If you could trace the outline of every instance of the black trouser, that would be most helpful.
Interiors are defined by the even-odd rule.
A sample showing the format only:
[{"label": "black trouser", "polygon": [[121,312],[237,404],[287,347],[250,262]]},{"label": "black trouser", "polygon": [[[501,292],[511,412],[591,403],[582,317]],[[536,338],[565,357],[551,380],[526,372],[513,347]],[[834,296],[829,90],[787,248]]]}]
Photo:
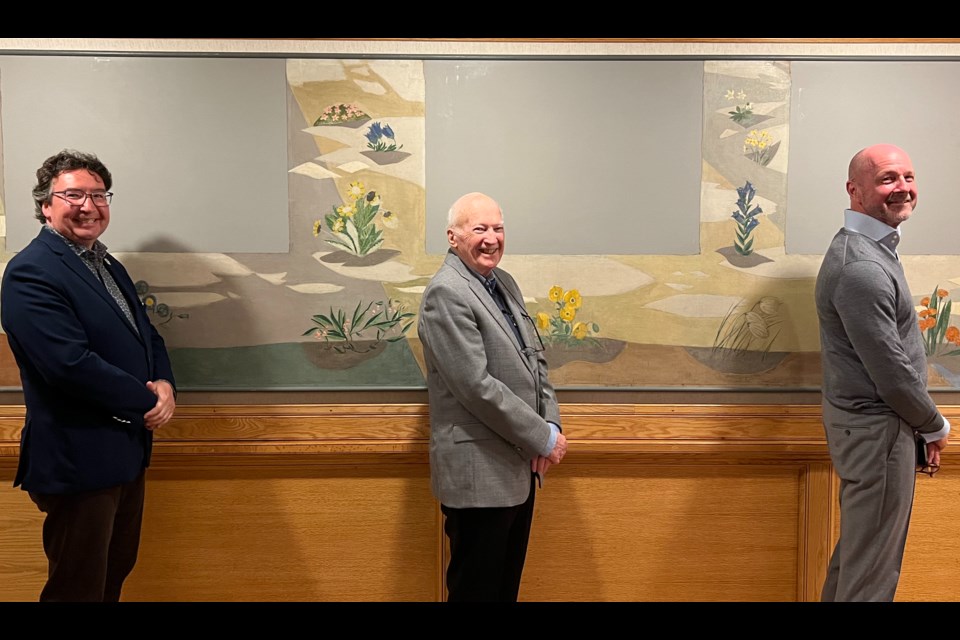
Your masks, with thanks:
[{"label": "black trouser", "polygon": [[444,529],[450,541],[451,556],[447,569],[448,602],[467,601],[486,601],[517,602],[534,510],[535,482],[532,475],[529,497],[524,503],[512,507],[472,508],[457,509],[441,505],[441,509],[446,517]]},{"label": "black trouser", "polygon": [[113,487],[71,494],[28,494],[46,516],[43,526],[43,547],[48,560],[48,579],[40,595],[40,601],[119,601],[122,584],[136,564],[139,545],[144,502],[145,476],[143,472],[135,481]]}]

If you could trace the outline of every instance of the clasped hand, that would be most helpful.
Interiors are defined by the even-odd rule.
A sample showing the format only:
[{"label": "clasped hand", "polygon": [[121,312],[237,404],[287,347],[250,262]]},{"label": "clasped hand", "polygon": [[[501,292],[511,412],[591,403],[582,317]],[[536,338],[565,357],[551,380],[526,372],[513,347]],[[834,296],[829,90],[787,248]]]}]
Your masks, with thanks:
[{"label": "clasped hand", "polygon": [[549,456],[545,456],[539,455],[531,460],[531,468],[533,472],[543,476],[553,464],[559,464],[567,451],[567,440],[562,433],[558,433],[556,443]]}]

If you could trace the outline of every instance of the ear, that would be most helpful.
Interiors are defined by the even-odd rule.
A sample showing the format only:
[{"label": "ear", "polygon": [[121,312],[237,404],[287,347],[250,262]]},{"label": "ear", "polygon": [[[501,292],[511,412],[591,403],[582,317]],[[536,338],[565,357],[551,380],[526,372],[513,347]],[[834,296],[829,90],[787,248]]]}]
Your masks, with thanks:
[{"label": "ear", "polygon": [[850,197],[854,197],[856,190],[856,186],[854,182],[849,179],[846,183],[846,191]]},{"label": "ear", "polygon": [[457,241],[456,236],[452,228],[448,228],[447,230],[448,244],[453,248],[457,248]]},{"label": "ear", "polygon": [[51,203],[46,203],[41,205],[41,212],[48,223],[51,219],[51,215],[50,211],[51,207]]}]

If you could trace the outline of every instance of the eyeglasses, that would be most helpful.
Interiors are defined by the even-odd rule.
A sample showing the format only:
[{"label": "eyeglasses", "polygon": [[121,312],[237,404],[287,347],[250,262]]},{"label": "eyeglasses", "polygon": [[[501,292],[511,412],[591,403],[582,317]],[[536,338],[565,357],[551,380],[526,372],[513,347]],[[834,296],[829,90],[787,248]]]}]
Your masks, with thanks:
[{"label": "eyeglasses", "polygon": [[94,192],[90,193],[74,189],[57,192],[51,194],[59,197],[74,206],[82,206],[89,196],[94,205],[98,207],[109,206],[112,199],[113,193],[109,192]]},{"label": "eyeglasses", "polygon": [[532,347],[533,351],[537,353],[545,350],[544,344],[537,328],[536,323],[527,313],[522,313],[522,317],[528,322],[536,338],[538,344]]},{"label": "eyeglasses", "polygon": [[940,469],[940,465],[927,463],[927,464],[916,466],[916,472],[928,475],[932,478]]}]

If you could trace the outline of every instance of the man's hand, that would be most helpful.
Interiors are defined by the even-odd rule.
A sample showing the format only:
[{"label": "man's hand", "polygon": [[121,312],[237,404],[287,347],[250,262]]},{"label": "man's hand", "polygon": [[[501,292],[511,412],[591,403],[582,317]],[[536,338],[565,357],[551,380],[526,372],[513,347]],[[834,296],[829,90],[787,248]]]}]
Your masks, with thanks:
[{"label": "man's hand", "polygon": [[557,435],[557,440],[553,449],[547,458],[551,464],[559,464],[566,453],[567,449],[567,440],[561,431]]},{"label": "man's hand", "polygon": [[533,472],[538,474],[542,478],[553,463],[546,457],[539,455],[531,460],[531,468]]},{"label": "man's hand", "polygon": [[949,436],[947,435],[941,439],[933,442],[926,443],[927,451],[927,458],[930,464],[937,465],[939,466],[940,462],[940,451],[947,446]]},{"label": "man's hand", "polygon": [[171,384],[165,380],[149,381],[146,384],[147,388],[157,396],[157,401],[154,407],[144,415],[145,427],[150,430],[156,429],[166,424],[173,416],[176,404],[173,389]]}]

